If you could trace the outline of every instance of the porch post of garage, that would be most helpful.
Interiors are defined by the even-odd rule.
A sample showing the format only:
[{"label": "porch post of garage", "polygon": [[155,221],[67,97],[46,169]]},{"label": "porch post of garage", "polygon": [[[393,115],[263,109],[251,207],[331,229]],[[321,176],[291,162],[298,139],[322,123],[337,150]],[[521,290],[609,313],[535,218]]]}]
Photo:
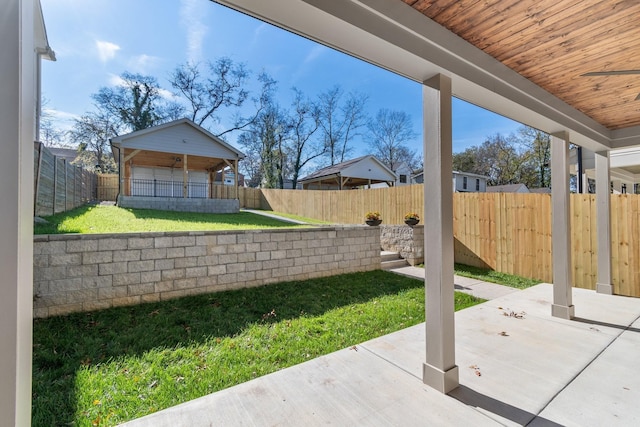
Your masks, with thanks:
[{"label": "porch post of garage", "polygon": [[564,131],[551,135],[551,174],[552,196],[552,244],[553,266],[553,295],[552,316],[571,320],[576,315],[572,301],[571,262],[570,230],[569,163],[569,133]]},{"label": "porch post of garage", "polygon": [[611,199],[610,190],[610,160],[608,151],[595,152],[596,186],[596,214],[597,246],[598,250],[597,257],[597,274],[596,289],[598,293],[613,294],[613,289],[611,277],[611,220],[610,203]]},{"label": "porch post of garage", "polygon": [[234,161],[234,177],[235,195],[235,199],[239,199],[239,188],[238,190],[239,182],[239,175],[238,160],[237,157]]},{"label": "porch post of garage", "polygon": [[459,386],[458,368],[455,363],[454,291],[453,211],[452,172],[452,86],[450,77],[439,74],[423,82],[424,174],[424,182],[429,184],[424,186],[424,208],[425,220],[428,225],[424,227],[425,282],[426,292],[426,362],[423,366],[423,382],[443,393],[448,393]]},{"label": "porch post of garage", "polygon": [[189,197],[188,188],[188,159],[188,155],[187,154],[183,154],[183,198],[185,198]]}]

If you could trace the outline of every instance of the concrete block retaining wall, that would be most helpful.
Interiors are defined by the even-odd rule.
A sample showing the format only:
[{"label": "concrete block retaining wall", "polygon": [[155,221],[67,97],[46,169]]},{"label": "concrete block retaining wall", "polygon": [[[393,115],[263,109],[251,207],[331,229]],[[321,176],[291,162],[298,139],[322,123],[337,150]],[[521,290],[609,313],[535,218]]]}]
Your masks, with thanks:
[{"label": "concrete block retaining wall", "polygon": [[137,209],[152,209],[186,212],[215,213],[238,213],[240,207],[238,199],[219,199],[197,198],[182,198],[127,196],[120,195],[118,198],[118,206]]},{"label": "concrete block retaining wall", "polygon": [[164,300],[189,295],[263,285],[276,282],[314,278],[352,272],[380,269],[380,237],[378,228],[362,226],[339,226],[308,229],[264,230],[229,232],[188,232],[93,235],[52,235],[34,236],[34,317],[42,317]]},{"label": "concrete block retaining wall", "polygon": [[419,264],[424,263],[424,226],[418,224],[412,228],[406,225],[380,225],[380,238],[382,250],[396,252],[400,253],[400,256],[408,261],[410,265],[414,266]]}]

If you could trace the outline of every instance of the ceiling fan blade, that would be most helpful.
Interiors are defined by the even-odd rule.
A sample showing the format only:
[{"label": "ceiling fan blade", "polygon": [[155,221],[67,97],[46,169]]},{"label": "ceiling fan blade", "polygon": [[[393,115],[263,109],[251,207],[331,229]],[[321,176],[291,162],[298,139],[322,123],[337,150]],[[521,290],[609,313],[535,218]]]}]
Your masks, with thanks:
[{"label": "ceiling fan blade", "polygon": [[580,75],[584,77],[587,76],[602,76],[625,75],[631,75],[640,74],[640,70],[615,70],[611,71],[604,71],[590,72]]}]

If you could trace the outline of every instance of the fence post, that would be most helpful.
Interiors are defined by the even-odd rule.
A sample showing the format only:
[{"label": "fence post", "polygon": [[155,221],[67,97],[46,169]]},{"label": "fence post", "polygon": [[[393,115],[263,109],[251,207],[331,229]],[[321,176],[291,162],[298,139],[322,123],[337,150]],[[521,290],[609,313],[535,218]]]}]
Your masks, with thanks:
[{"label": "fence post", "polygon": [[40,183],[40,178],[42,158],[42,148],[43,144],[40,142],[36,142],[37,146],[37,151],[38,159],[36,168],[35,172],[34,195],[34,216],[37,212],[37,207],[38,195]]}]

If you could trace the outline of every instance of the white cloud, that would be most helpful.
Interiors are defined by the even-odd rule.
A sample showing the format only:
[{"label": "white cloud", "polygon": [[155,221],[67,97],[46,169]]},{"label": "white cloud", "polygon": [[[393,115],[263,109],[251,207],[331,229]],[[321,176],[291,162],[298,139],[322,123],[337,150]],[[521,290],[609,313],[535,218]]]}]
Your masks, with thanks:
[{"label": "white cloud", "polygon": [[160,96],[161,97],[167,100],[172,101],[179,101],[181,98],[170,91],[165,89],[160,88],[158,92]]},{"label": "white cloud", "polygon": [[201,21],[208,9],[204,9],[210,6],[205,2],[198,0],[181,0],[180,15],[180,24],[186,29],[187,45],[187,60],[191,63],[198,63],[202,58],[202,52],[203,40],[209,28]]},{"label": "white cloud", "polygon": [[304,65],[308,64],[314,61],[320,57],[324,52],[326,52],[328,48],[322,45],[316,45],[309,51],[303,62]]},{"label": "white cloud", "polygon": [[49,108],[45,108],[43,111],[43,116],[45,116],[51,120],[56,128],[62,131],[67,131],[73,129],[74,120],[81,117],[77,114]]},{"label": "white cloud", "polygon": [[308,73],[311,68],[311,64],[315,61],[329,49],[322,45],[316,45],[310,49],[305,57],[297,68],[292,74],[291,81],[295,83],[299,79],[304,75]]},{"label": "white cloud", "polygon": [[110,74],[109,76],[108,83],[112,86],[126,86],[125,81],[119,76],[114,74]]},{"label": "white cloud", "polygon": [[129,59],[129,69],[139,73],[146,74],[160,62],[160,58],[150,55],[142,54]]},{"label": "white cloud", "polygon": [[99,57],[101,62],[105,63],[110,60],[114,58],[117,51],[121,49],[118,45],[110,42],[99,40],[95,42]]}]

